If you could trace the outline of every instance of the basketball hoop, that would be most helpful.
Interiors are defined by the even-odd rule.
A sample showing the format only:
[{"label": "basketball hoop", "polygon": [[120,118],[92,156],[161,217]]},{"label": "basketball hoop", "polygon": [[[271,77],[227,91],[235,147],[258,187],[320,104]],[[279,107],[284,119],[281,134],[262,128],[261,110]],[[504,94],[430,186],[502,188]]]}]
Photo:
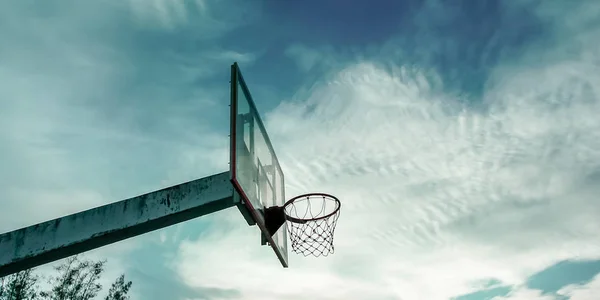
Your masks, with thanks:
[{"label": "basketball hoop", "polygon": [[275,206],[269,207],[264,210],[265,224],[267,230],[271,236],[287,221],[291,244],[293,252],[306,256],[311,255],[316,257],[321,256],[326,256],[334,252],[333,236],[337,221],[340,213],[341,201],[334,196],[323,193],[310,193],[295,197],[289,200],[282,206]]},{"label": "basketball hoop", "polygon": [[283,209],[288,226],[288,231],[290,236],[292,251],[298,254],[318,256],[326,256],[334,252],[334,248],[333,237],[341,206],[341,202],[335,197],[331,195],[322,193],[311,193],[298,196],[291,199],[284,204]]}]

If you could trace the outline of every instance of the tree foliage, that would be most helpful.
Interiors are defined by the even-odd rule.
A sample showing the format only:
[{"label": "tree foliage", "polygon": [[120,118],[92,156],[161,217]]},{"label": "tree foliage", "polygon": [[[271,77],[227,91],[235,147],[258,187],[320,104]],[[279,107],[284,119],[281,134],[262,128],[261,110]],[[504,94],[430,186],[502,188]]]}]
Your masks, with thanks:
[{"label": "tree foliage", "polygon": [[129,298],[128,293],[132,285],[132,281],[125,281],[125,279],[124,275],[121,275],[112,285],[107,296],[106,295],[105,300],[128,300]]},{"label": "tree foliage", "polygon": [[24,271],[10,275],[6,277],[0,278],[0,300],[19,300],[38,299],[37,296],[38,296],[37,289],[38,276],[34,275],[32,269]]},{"label": "tree foliage", "polygon": [[[99,283],[106,261],[99,261],[83,260],[76,256],[67,259],[61,264],[55,267],[56,274],[49,278],[50,289],[39,292],[39,277],[33,273],[33,269],[20,272],[0,279],[0,300],[87,300],[96,299],[103,286]],[[132,285],[132,281],[126,281],[124,275],[120,275],[113,283],[104,299],[107,300],[125,300],[129,299],[128,293]]]}]

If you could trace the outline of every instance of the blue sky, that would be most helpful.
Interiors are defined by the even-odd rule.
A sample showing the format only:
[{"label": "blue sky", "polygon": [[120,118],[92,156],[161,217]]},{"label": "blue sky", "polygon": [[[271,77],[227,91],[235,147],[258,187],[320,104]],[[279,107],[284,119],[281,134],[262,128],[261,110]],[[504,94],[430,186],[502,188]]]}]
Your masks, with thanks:
[{"label": "blue sky", "polygon": [[599,193],[600,142],[600,5],[592,0],[560,1],[438,1],[177,1],[161,0],[53,1],[25,0],[0,2],[0,206],[0,228],[2,232],[227,170],[228,166],[228,136],[229,65],[238,61],[284,168],[288,197],[304,192],[325,191],[337,195],[345,203],[336,234],[336,254],[321,260],[290,255],[290,269],[282,269],[269,247],[260,247],[258,229],[248,226],[235,208],[90,252],[88,256],[109,259],[108,278],[124,271],[134,282],[134,299],[589,299],[600,291]]}]

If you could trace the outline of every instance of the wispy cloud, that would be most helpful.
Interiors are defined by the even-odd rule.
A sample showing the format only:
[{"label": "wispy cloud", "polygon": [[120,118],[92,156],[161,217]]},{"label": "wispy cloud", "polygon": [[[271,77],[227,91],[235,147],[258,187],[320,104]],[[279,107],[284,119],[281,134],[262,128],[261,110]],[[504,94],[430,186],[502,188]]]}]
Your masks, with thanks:
[{"label": "wispy cloud", "polygon": [[547,295],[542,295],[541,291],[522,288],[524,289],[518,289],[512,292],[508,295],[505,297],[499,297],[493,298],[491,299],[498,300],[549,300],[553,300],[557,299],[553,296]]},{"label": "wispy cloud", "polygon": [[210,0],[177,1],[167,0],[153,0],[149,1],[133,0],[128,0],[124,3],[128,3],[134,18],[139,25],[151,29],[177,30],[182,28],[187,29],[193,29],[202,32],[197,36],[203,39],[209,39],[217,37],[239,26],[251,23],[261,16],[257,6],[245,1],[231,0],[225,2]]},{"label": "wispy cloud", "polygon": [[[245,229],[241,220],[237,231],[182,245],[179,269],[189,283],[222,287],[229,286],[232,278],[216,275],[213,270],[218,269],[225,274],[236,274],[235,281],[246,298],[275,299],[301,297],[314,299],[355,298],[445,299],[475,291],[471,283],[491,276],[509,285],[521,285],[528,276],[558,261],[572,257],[597,258],[600,248],[596,238],[600,207],[596,203],[600,151],[599,93],[598,42],[583,37],[598,33],[598,27],[575,34],[556,34],[541,47],[535,43],[523,48],[523,54],[492,68],[479,102],[471,103],[441,88],[436,80],[443,77],[435,70],[406,65],[385,66],[366,60],[339,69],[293,101],[285,102],[267,115],[267,126],[286,174],[288,196],[310,191],[328,191],[343,199],[343,209],[336,235],[336,254],[326,260],[291,259],[292,270],[280,270],[268,250],[239,247],[256,240],[255,231]],[[539,291],[519,289],[508,295],[510,299],[543,297]],[[298,61],[306,69],[315,64],[312,56]],[[188,267],[194,265],[210,265],[209,272]]]},{"label": "wispy cloud", "polygon": [[[251,62],[252,53],[240,54],[233,50],[217,52],[217,45],[210,49],[198,48],[194,58],[174,49],[182,46],[181,42],[147,49],[138,27],[130,22],[129,7],[112,1],[86,5],[65,1],[49,7],[30,7],[24,2],[2,4],[2,39],[0,52],[5,59],[0,67],[0,138],[3,144],[4,170],[0,175],[11,211],[2,221],[4,230],[87,208],[105,202],[145,192],[156,187],[156,182],[170,184],[197,176],[183,173],[179,167],[177,177],[165,176],[174,165],[189,165],[189,160],[202,158],[208,175],[215,169],[226,168],[226,160],[217,166],[211,164],[210,147],[221,149],[227,142],[225,129],[211,121],[218,111],[216,104],[227,101],[227,60],[234,56]],[[17,213],[28,210],[32,203],[24,200],[40,201],[52,208],[38,215]],[[214,79],[221,76],[223,83],[216,89],[202,82]],[[198,146],[206,156],[185,154],[194,145]],[[157,43],[170,37],[160,34],[155,37]],[[226,117],[227,109],[223,106],[219,113]],[[214,9],[214,5],[204,4],[205,9]],[[139,44],[127,43],[126,39],[136,40]],[[217,111],[208,111],[213,106]],[[28,217],[9,218],[21,215]]]},{"label": "wispy cloud", "polygon": [[[296,95],[265,115],[266,124],[285,172],[288,197],[308,191],[325,191],[339,196],[344,201],[336,235],[336,254],[325,259],[290,257],[292,267],[283,271],[268,247],[258,247],[260,236],[255,227],[248,227],[235,208],[151,235],[89,253],[116,261],[115,273],[132,266],[140,280],[152,282],[153,274],[176,272],[180,297],[266,299],[447,299],[485,289],[480,280],[494,277],[500,285],[514,287],[507,299],[545,299],[541,291],[526,288],[526,279],[553,264],[573,257],[597,259],[600,248],[597,238],[599,206],[596,200],[600,166],[600,81],[597,6],[591,1],[568,5],[545,2],[535,7],[529,0],[496,8],[531,13],[537,26],[545,26],[540,38],[519,44],[518,50],[505,52],[502,42],[519,40],[511,19],[497,21],[512,30],[490,29],[484,43],[465,50],[443,30],[464,19],[457,9],[449,10],[440,1],[428,1],[420,14],[415,14],[415,38],[390,38],[388,43],[350,51],[330,45],[308,45],[300,41],[281,48],[305,74],[312,75]],[[0,89],[0,153],[3,158],[0,173],[0,230],[5,231],[183,181],[227,170],[228,66],[232,59],[251,65],[272,48],[259,55],[220,38],[261,17],[260,7],[244,2],[227,3],[204,1],[137,1],[86,3],[66,0],[55,6],[32,7],[29,1],[0,3]],[[580,299],[597,290],[597,279],[584,286],[566,286],[557,293]],[[126,261],[133,248],[140,257],[161,257],[154,270],[139,262]],[[475,78],[480,91],[464,90]],[[469,70],[472,62],[481,62],[480,70]],[[245,37],[259,44],[259,38]]]},{"label": "wispy cloud", "polygon": [[[172,1],[129,2],[119,1],[103,1],[91,3],[65,0],[48,3],[37,1],[0,2],[0,154],[2,158],[0,162],[0,232],[5,232],[214,173],[227,170],[227,136],[228,66],[232,57],[251,63],[254,54],[239,49],[222,47],[217,41],[224,34],[251,19],[252,7],[242,11],[229,8],[230,2],[188,2],[183,6]],[[128,265],[123,256],[156,236],[152,236],[118,243],[86,254],[92,258],[109,258],[109,275],[123,272]]]},{"label": "wispy cloud", "polygon": [[568,296],[570,300],[579,300],[594,299],[597,295],[598,290],[600,290],[600,277],[597,275],[593,281],[583,286],[575,285],[570,286],[566,287],[559,292],[560,295]]},{"label": "wispy cloud", "polygon": [[335,59],[335,53],[332,48],[317,49],[313,49],[304,45],[300,44],[294,44],[287,48],[285,52],[286,55],[294,60],[296,64],[302,71],[307,72],[311,70],[315,67],[320,65],[322,67],[319,69],[331,68],[330,62]]}]

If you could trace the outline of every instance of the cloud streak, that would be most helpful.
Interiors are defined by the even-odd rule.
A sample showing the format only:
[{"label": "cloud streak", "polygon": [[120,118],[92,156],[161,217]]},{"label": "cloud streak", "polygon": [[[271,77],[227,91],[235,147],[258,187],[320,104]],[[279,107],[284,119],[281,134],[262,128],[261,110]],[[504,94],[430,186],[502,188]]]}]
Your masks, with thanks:
[{"label": "cloud streak", "polygon": [[[66,0],[49,3],[37,1],[0,2],[0,119],[0,206],[0,232],[5,232],[218,172],[227,169],[227,110],[227,79],[229,61],[236,58],[249,64],[255,59],[254,54],[235,48],[221,47],[219,40],[223,35],[254,18],[254,9],[239,4],[240,11],[229,8],[232,3],[199,1],[182,6],[172,1],[104,1],[92,3]],[[129,266],[124,256],[144,245],[148,246],[157,234],[118,243],[86,254],[89,258],[109,259],[109,276],[123,272]],[[147,295],[138,296],[147,300]]]},{"label": "cloud streak", "polygon": [[[267,114],[267,126],[285,172],[288,197],[310,191],[329,191],[343,199],[343,210],[336,233],[336,254],[325,260],[301,260],[291,257],[292,272],[279,270],[262,257],[270,254],[252,249],[223,252],[243,242],[254,242],[242,236],[253,232],[242,228],[209,243],[203,240],[183,246],[180,272],[193,284],[230,285],[227,281],[199,270],[193,271],[183,265],[192,261],[196,264],[229,265],[223,274],[236,274],[241,292],[248,298],[277,299],[303,294],[305,298],[324,299],[344,296],[349,299],[388,297],[396,299],[445,299],[475,291],[470,283],[492,277],[510,285],[521,285],[528,276],[560,260],[576,257],[596,258],[600,245],[596,240],[600,207],[595,202],[600,156],[599,122],[596,117],[600,113],[598,43],[588,37],[599,32],[596,27],[579,35],[553,36],[552,46],[544,49],[535,44],[526,47],[522,55],[493,68],[479,102],[470,102],[440,87],[440,75],[434,70],[407,65],[384,66],[368,60],[358,61],[336,71],[311,88]],[[530,298],[540,294],[536,291],[521,290],[508,296]],[[270,285],[260,293],[255,287]],[[235,257],[237,264],[224,257]],[[255,277],[259,270],[264,277]]]},{"label": "cloud streak", "polygon": [[[597,8],[592,0],[578,5],[540,4],[532,14],[544,27],[543,39],[519,44],[518,50],[491,60],[495,50],[502,53],[502,41],[518,39],[493,29],[494,37],[466,53],[465,64],[483,60],[477,84],[481,91],[463,91],[470,79],[455,75],[468,70],[446,66],[439,53],[445,52],[457,62],[463,53],[456,40],[438,39],[439,29],[461,18],[457,11],[448,12],[431,0],[416,18],[420,29],[414,41],[391,38],[388,43],[350,51],[332,46],[293,44],[283,48],[305,74],[320,74],[317,82],[306,81],[303,89],[268,113],[264,119],[286,175],[287,197],[310,191],[330,192],[344,201],[336,234],[336,254],[325,259],[301,259],[291,255],[291,268],[283,271],[268,247],[259,247],[257,228],[247,226],[235,208],[138,240],[104,252],[117,259],[141,244],[149,248],[155,239],[165,244],[152,250],[170,253],[162,257],[188,287],[184,297],[266,299],[445,299],[481,290],[481,278],[495,278],[504,286],[516,286],[507,299],[543,297],[541,292],[522,287],[527,278],[554,263],[575,257],[597,259],[600,206],[595,202],[600,171],[600,82]],[[30,9],[28,1],[0,4],[0,56],[7,58],[0,66],[0,153],[4,159],[0,174],[4,212],[0,217],[0,228],[4,231],[184,181],[227,170],[228,66],[232,59],[251,65],[262,55],[223,42],[221,38],[261,16],[257,8],[203,1],[180,3],[165,0],[85,3],[70,0],[51,8]],[[577,299],[597,289],[597,279],[586,286],[571,286],[558,292]],[[506,9],[531,9],[529,1],[519,3]],[[438,23],[423,22],[440,14],[445,17]]]}]

